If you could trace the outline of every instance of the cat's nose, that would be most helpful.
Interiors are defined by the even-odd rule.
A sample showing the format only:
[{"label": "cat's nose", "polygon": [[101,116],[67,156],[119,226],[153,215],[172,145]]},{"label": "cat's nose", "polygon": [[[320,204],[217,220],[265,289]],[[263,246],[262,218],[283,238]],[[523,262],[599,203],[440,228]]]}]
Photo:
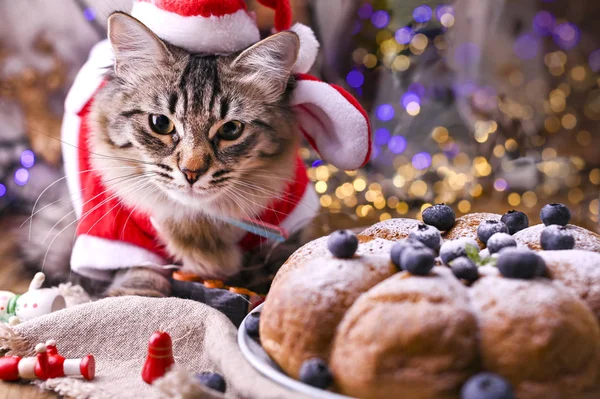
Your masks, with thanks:
[{"label": "cat's nose", "polygon": [[193,170],[180,166],[180,170],[184,175],[189,184],[192,185],[204,174],[205,174],[208,169],[208,166]]}]

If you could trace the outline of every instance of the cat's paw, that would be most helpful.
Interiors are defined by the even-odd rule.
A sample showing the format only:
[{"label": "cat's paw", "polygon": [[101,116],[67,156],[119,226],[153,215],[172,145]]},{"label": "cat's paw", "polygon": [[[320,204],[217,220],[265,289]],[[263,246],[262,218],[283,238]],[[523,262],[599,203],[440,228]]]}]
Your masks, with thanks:
[{"label": "cat's paw", "polygon": [[171,295],[171,285],[168,279],[156,271],[151,269],[141,267],[123,270],[118,272],[113,282],[105,292],[104,296],[121,296],[130,295],[154,297],[166,297]]},{"label": "cat's paw", "polygon": [[184,257],[182,270],[206,277],[218,279],[226,279],[237,274],[240,270],[242,265],[242,252],[238,247],[232,246],[216,253],[212,253],[198,252],[189,256]]}]

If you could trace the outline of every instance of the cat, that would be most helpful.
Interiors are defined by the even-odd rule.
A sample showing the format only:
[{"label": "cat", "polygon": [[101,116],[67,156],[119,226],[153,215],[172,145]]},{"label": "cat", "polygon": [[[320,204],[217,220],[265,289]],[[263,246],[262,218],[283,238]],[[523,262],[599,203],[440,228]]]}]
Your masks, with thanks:
[{"label": "cat", "polygon": [[[294,180],[299,139],[294,116],[289,104],[295,80],[291,72],[298,53],[299,39],[294,32],[281,32],[261,41],[238,54],[228,55],[205,55],[191,54],[160,39],[142,23],[125,13],[117,12],[109,17],[109,40],[115,56],[114,67],[107,71],[104,83],[94,97],[88,121],[90,131],[88,141],[91,167],[98,172],[101,182],[127,211],[148,214],[168,257],[183,265],[181,270],[216,279],[226,279],[240,273],[244,254],[237,244],[246,232],[222,220],[224,216],[235,219],[256,218],[277,198],[281,196]],[[139,265],[118,271],[105,293],[110,296],[125,295],[166,296],[171,292],[167,276],[159,270]]]}]

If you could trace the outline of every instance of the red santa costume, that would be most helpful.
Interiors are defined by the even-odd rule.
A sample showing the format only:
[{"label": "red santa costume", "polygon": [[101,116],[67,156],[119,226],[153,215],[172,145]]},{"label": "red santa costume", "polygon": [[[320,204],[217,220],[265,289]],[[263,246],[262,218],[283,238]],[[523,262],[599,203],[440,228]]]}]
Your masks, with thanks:
[{"label": "red santa costume", "polygon": [[[94,47],[87,62],[80,71],[67,97],[62,131],[63,153],[68,185],[79,222],[76,240],[70,264],[74,271],[92,278],[109,281],[116,269],[137,266],[145,266],[161,269],[171,262],[153,227],[150,216],[128,208],[106,192],[98,173],[91,169],[87,139],[89,132],[87,121],[94,94],[102,85],[106,69],[112,67],[114,56],[109,42],[105,39]],[[292,96],[291,104],[296,114],[300,131],[324,160],[341,169],[350,170],[356,169],[368,162],[371,147],[369,122],[365,111],[350,94],[338,86],[327,84],[307,74],[315,60],[319,45],[311,29],[301,24],[291,25],[291,9],[288,0],[259,0],[260,4],[275,9],[275,31],[293,30],[300,37],[300,50],[298,59],[292,71],[298,82]],[[259,41],[259,33],[253,14],[248,11],[244,0],[135,0],[131,13],[162,39],[192,53],[207,54],[228,54],[240,51]],[[271,207],[277,211],[265,212],[256,222],[269,226],[276,226],[283,232],[292,233],[302,228],[315,216],[319,205],[317,196],[307,179],[305,167],[298,156],[295,180],[280,198],[274,198]],[[242,249],[248,249],[261,242],[261,238],[249,233],[239,241]]]}]

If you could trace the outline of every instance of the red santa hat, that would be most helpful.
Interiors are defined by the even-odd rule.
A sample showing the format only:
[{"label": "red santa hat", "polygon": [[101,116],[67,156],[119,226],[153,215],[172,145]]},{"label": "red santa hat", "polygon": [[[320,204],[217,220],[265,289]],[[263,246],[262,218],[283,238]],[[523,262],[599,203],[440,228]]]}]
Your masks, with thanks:
[{"label": "red santa hat", "polygon": [[[135,0],[131,14],[147,26],[159,37],[170,43],[193,53],[218,54],[227,54],[240,51],[261,40],[254,14],[248,11],[244,0]],[[261,4],[275,10],[275,22],[274,26],[276,31],[291,30],[297,33],[301,41],[301,50],[293,72],[300,73],[308,72],[315,60],[319,45],[311,29],[301,24],[291,26],[292,16],[289,0],[258,0]]]}]

